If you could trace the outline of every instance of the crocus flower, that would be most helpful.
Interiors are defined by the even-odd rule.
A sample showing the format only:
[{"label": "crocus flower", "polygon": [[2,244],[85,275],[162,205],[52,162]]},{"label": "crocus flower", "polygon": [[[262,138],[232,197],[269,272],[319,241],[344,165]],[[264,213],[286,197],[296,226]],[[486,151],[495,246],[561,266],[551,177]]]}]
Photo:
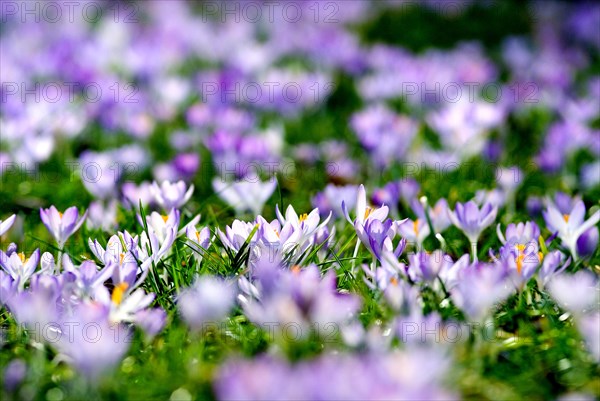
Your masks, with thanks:
[{"label": "crocus flower", "polygon": [[74,291],[80,299],[91,298],[98,288],[104,285],[104,282],[111,278],[114,269],[118,268],[116,263],[111,259],[103,268],[99,270],[95,262],[88,260],[83,261],[78,267],[74,265],[68,255],[64,255],[63,262],[64,270],[75,278],[73,282],[74,286]]},{"label": "crocus flower", "polygon": [[600,219],[600,211],[596,211],[591,217],[585,220],[586,208],[582,200],[577,201],[569,213],[561,213],[556,205],[551,200],[547,200],[547,209],[543,213],[548,229],[557,235],[570,252],[574,259],[577,260],[577,242],[582,234],[597,224]]},{"label": "crocus flower", "polygon": [[398,232],[410,243],[416,244],[417,250],[421,250],[423,242],[430,234],[430,229],[428,224],[426,220],[417,218],[416,220],[407,219],[403,221],[397,225]]},{"label": "crocus flower", "polygon": [[577,252],[579,256],[586,257],[591,256],[597,248],[599,240],[599,231],[597,227],[592,227],[580,235],[577,241]]},{"label": "crocus flower", "polygon": [[16,252],[12,252],[9,257],[7,254],[0,250],[0,267],[11,276],[14,281],[18,283],[19,290],[23,290],[25,284],[33,275],[40,261],[40,250],[37,249],[27,258],[23,252],[18,253]]},{"label": "crocus flower", "polygon": [[105,204],[103,201],[95,201],[91,203],[88,208],[88,216],[86,226],[90,229],[100,229],[106,232],[113,231],[117,226],[117,206],[118,202],[114,199]]},{"label": "crocus flower", "polygon": [[454,225],[460,229],[467,237],[471,243],[473,260],[477,258],[477,243],[483,230],[493,223],[497,214],[497,208],[492,206],[490,203],[486,203],[480,210],[474,201],[470,201],[465,204],[457,203],[456,206],[455,211],[448,210],[450,219]]},{"label": "crocus flower", "polygon": [[238,181],[233,183],[226,183],[216,177],[213,181],[213,187],[218,196],[229,205],[234,208],[237,214],[241,214],[245,212],[250,212],[256,215],[260,214],[266,202],[271,196],[276,187],[277,183],[274,179],[267,182]]},{"label": "crocus flower", "polygon": [[370,220],[377,220],[382,221],[388,216],[389,209],[386,205],[382,206],[376,209],[367,206],[367,201],[366,192],[364,186],[361,184],[358,189],[356,197],[356,203],[355,218],[353,221],[349,215],[348,210],[344,201],[342,201],[342,210],[347,220],[352,224],[358,223],[363,225]]},{"label": "crocus flower", "polygon": [[577,326],[583,337],[586,343],[587,348],[596,361],[600,363],[600,341],[597,340],[600,338],[600,311],[596,311],[585,315],[578,320]]},{"label": "crocus flower", "polygon": [[109,314],[109,319],[112,323],[125,322],[135,322],[137,313],[147,308],[155,300],[155,294],[146,294],[143,289],[131,287],[126,282],[122,282],[114,287],[111,294],[105,286],[97,287],[94,296],[94,300],[105,306]]},{"label": "crocus flower", "polygon": [[277,217],[281,225],[284,226],[288,223],[296,230],[298,230],[302,233],[301,240],[309,239],[314,233],[325,226],[331,218],[332,212],[329,215],[322,223],[320,220],[319,208],[312,209],[311,213],[298,215],[292,205],[289,205],[286,210],[285,217],[281,214],[277,205],[276,206],[276,211]]},{"label": "crocus flower", "polygon": [[172,183],[168,181],[164,181],[159,185],[156,181],[151,184],[150,189],[154,197],[157,204],[167,211],[174,209],[178,209],[186,203],[188,202],[191,197],[194,190],[194,185],[192,184],[188,189],[184,181],[179,181],[175,183]]},{"label": "crocus flower", "polygon": [[[149,216],[146,216],[146,221],[148,229],[150,232],[155,234],[160,244],[162,244],[166,241],[177,236],[180,219],[180,212],[176,209],[172,209],[168,215],[162,215],[156,212],[152,212]],[[141,220],[141,216],[137,217]]]},{"label": "crocus flower", "polygon": [[42,221],[48,230],[53,236],[57,242],[60,248],[62,248],[69,237],[75,232],[76,232],[83,223],[87,215],[87,210],[82,217],[78,221],[79,213],[75,206],[69,208],[63,213],[59,212],[53,205],[49,209],[40,209],[40,216]]},{"label": "crocus flower", "polygon": [[0,236],[4,234],[13,224],[17,216],[13,214],[13,215],[4,220],[0,220]]},{"label": "crocus flower", "polygon": [[496,269],[492,266],[486,265],[472,265],[462,270],[457,283],[450,291],[452,299],[457,306],[473,321],[482,322],[496,303],[504,300],[513,290],[506,280],[504,272],[500,269]]},{"label": "crocus flower", "polygon": [[559,305],[575,315],[580,315],[591,308],[598,306],[600,291],[598,278],[592,273],[586,270],[582,270],[572,275],[568,274],[562,274],[555,277],[548,283],[547,287],[552,297],[556,300]]},{"label": "crocus flower", "polygon": [[209,227],[203,227],[199,230],[193,225],[188,225],[186,229],[186,237],[192,242],[199,246],[203,249],[207,249],[210,243],[211,237],[211,233]]},{"label": "crocus flower", "polygon": [[[123,325],[110,323],[108,309],[93,303],[89,304],[83,303],[76,308],[73,315],[63,317],[60,326],[61,334],[54,344],[61,354],[65,356],[70,364],[92,381],[97,381],[101,374],[113,367],[120,361],[125,354],[131,341],[129,330]],[[89,327],[93,327],[94,329],[85,330]]]},{"label": "crocus flower", "polygon": [[409,276],[413,281],[418,281],[431,282],[436,279],[439,273],[443,270],[447,270],[453,263],[452,259],[447,255],[445,255],[442,250],[437,250],[430,254],[423,252],[408,255],[409,263],[407,271]]},{"label": "crocus flower", "polygon": [[203,325],[210,323],[214,324],[225,318],[235,303],[236,292],[232,284],[215,277],[199,277],[191,287],[182,291],[178,298],[178,309],[184,321],[192,328],[196,330],[202,330]]},{"label": "crocus flower", "polygon": [[375,219],[367,219],[367,222],[363,225],[356,221],[354,225],[358,238],[374,257],[381,261],[383,251],[393,252],[396,257],[399,257],[406,245],[406,240],[402,239],[396,248],[393,247],[392,241],[396,235],[395,224],[391,219],[387,219],[385,222]]},{"label": "crocus flower", "polygon": [[565,261],[565,256],[561,251],[556,250],[545,255],[541,268],[538,273],[537,277],[538,287],[543,289],[551,279],[557,275],[563,272],[570,264],[571,259],[570,258]]},{"label": "crocus flower", "polygon": [[501,231],[500,224],[497,225],[497,235],[502,244],[507,244],[515,246],[520,244],[523,245],[532,242],[537,242],[540,235],[540,230],[536,223],[532,221],[524,223],[521,222],[517,224],[512,223],[507,226],[505,236]]}]

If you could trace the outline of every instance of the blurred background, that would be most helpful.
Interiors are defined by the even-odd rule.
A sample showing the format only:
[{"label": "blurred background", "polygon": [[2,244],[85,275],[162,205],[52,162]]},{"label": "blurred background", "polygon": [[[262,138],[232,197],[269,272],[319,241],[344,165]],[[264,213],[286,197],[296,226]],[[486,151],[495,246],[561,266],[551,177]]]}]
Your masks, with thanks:
[{"label": "blurred background", "polygon": [[[201,198],[221,203],[213,196],[213,177],[229,182],[277,176],[279,197],[267,205],[268,215],[275,203],[293,196],[300,208],[327,205],[321,192],[327,186],[355,185],[367,181],[371,186],[412,179],[421,185],[423,194],[452,201],[472,198],[483,188],[489,190],[502,182],[511,187],[527,187],[527,195],[517,193],[518,206],[550,188],[583,192],[586,199],[599,198],[600,9],[596,2],[517,1],[75,1],[67,2],[2,1],[0,18],[0,165],[2,166],[0,208],[6,213],[26,212],[55,203],[59,208],[71,205],[75,197],[84,204],[93,200],[122,199],[149,179],[194,182]],[[478,193],[480,198],[503,200],[497,192]]]}]

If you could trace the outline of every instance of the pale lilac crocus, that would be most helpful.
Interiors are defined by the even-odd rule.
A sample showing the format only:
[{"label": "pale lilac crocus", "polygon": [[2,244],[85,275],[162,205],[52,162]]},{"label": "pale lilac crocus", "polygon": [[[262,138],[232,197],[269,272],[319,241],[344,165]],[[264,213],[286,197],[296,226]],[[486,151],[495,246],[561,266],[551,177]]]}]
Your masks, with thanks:
[{"label": "pale lilac crocus", "polygon": [[194,190],[194,186],[193,184],[187,187],[184,181],[179,181],[175,183],[172,183],[168,181],[164,181],[159,185],[155,180],[150,187],[151,194],[152,193],[157,204],[167,211],[174,209],[178,209],[186,203],[188,202],[191,197]]},{"label": "pale lilac crocus", "polygon": [[101,374],[115,366],[122,358],[129,347],[131,333],[124,325],[112,323],[109,319],[108,309],[94,303],[82,303],[75,310],[74,314],[63,317],[60,326],[61,335],[57,337],[58,341],[53,344],[66,359],[71,364],[92,381],[97,381]]},{"label": "pale lilac crocus", "polygon": [[212,183],[214,190],[221,199],[230,206],[234,208],[237,214],[241,214],[246,212],[250,212],[255,215],[260,214],[266,202],[271,196],[276,188],[277,182],[273,179],[266,182],[254,181],[239,181],[232,183],[227,183],[216,177]]},{"label": "pale lilac crocus", "polygon": [[577,316],[581,316],[585,312],[598,307],[598,303],[600,299],[600,291],[599,280],[595,274],[586,270],[581,270],[574,274],[562,274],[555,277],[548,283],[547,287],[551,296],[555,299],[560,306]]},{"label": "pale lilac crocus", "polygon": [[600,210],[596,211],[591,217],[585,220],[586,209],[584,203],[580,200],[576,201],[572,209],[567,213],[561,213],[556,205],[549,198],[547,201],[547,208],[543,213],[548,229],[557,235],[562,241],[562,242],[571,253],[574,260],[578,259],[577,246],[577,242],[581,235],[594,226],[600,221]]},{"label": "pale lilac crocus", "polygon": [[495,221],[497,213],[497,207],[493,207],[490,203],[486,203],[480,210],[474,201],[470,201],[465,204],[457,203],[454,211],[449,210],[448,213],[451,222],[463,232],[470,241],[473,260],[477,260],[477,243],[482,232]]},{"label": "pale lilac crocus", "polygon": [[13,214],[13,215],[4,220],[0,220],[0,236],[7,232],[13,224],[17,216]]},{"label": "pale lilac crocus", "polygon": [[40,260],[40,250],[38,248],[27,258],[23,252],[13,252],[8,255],[1,250],[0,251],[0,266],[17,284],[19,290],[22,291],[25,285],[35,272]]},{"label": "pale lilac crocus", "polygon": [[191,287],[182,291],[178,298],[177,304],[179,312],[184,320],[192,329],[201,331],[208,324],[214,324],[223,320],[234,305],[236,294],[235,288],[229,283],[219,278],[204,276],[197,279]]},{"label": "pale lilac crocus", "polygon": [[200,247],[203,250],[207,249],[210,243],[211,237],[211,233],[209,227],[203,227],[198,230],[197,226],[191,225],[186,226],[186,236],[188,240]]},{"label": "pale lilac crocus", "polygon": [[397,225],[397,229],[400,235],[406,239],[409,243],[416,244],[416,249],[421,251],[423,242],[429,235],[431,231],[429,225],[425,219],[416,218],[415,220],[407,219],[401,222]]},{"label": "pale lilac crocus", "polygon": [[451,258],[440,250],[437,250],[430,254],[423,252],[408,255],[409,263],[407,273],[411,280],[418,282],[433,282],[441,271],[449,269],[453,262]]},{"label": "pale lilac crocus", "polygon": [[68,255],[65,255],[63,262],[65,272],[72,275],[74,279],[72,283],[74,287],[73,292],[81,299],[90,299],[94,294],[98,288],[104,285],[104,282],[111,278],[113,271],[118,265],[112,260],[100,270],[94,261],[88,260],[83,261],[78,267],[71,260]]},{"label": "pale lilac crocus", "polygon": [[459,279],[456,284],[450,291],[453,302],[465,313],[467,317],[477,322],[482,322],[490,313],[495,304],[507,298],[514,289],[507,281],[504,272],[489,265],[471,265],[461,271],[459,275]]},{"label": "pale lilac crocus", "polygon": [[397,258],[404,251],[406,244],[406,240],[402,238],[395,250],[392,241],[396,235],[395,223],[390,218],[383,222],[376,219],[367,219],[364,225],[363,225],[358,222],[353,223],[358,237],[362,243],[376,259],[381,260],[383,252],[392,252]]},{"label": "pale lilac crocus", "polygon": [[63,248],[65,243],[70,236],[79,229],[85,220],[87,214],[87,210],[81,218],[79,218],[79,212],[75,206],[66,209],[64,213],[59,212],[53,205],[49,209],[40,209],[40,216],[42,221],[48,230],[53,236],[61,249]]},{"label": "pale lilac crocus", "polygon": [[561,273],[570,265],[571,260],[569,257],[565,262],[565,255],[558,250],[547,253],[544,258],[542,266],[538,272],[537,277],[538,286],[540,289],[544,288],[551,279],[557,275]]},{"label": "pale lilac crocus", "polygon": [[344,201],[342,201],[342,210],[347,220],[353,225],[357,223],[363,225],[370,220],[376,220],[383,221],[387,216],[389,211],[388,207],[384,205],[378,208],[373,208],[367,205],[367,198],[364,186],[361,184],[358,189],[356,200],[355,218],[353,221],[350,217],[348,210]]}]

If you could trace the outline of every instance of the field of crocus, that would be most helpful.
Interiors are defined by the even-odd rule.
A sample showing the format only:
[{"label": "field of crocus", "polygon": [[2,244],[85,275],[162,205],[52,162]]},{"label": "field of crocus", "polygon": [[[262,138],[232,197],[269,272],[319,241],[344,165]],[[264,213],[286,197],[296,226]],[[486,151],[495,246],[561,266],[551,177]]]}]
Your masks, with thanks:
[{"label": "field of crocus", "polygon": [[116,1],[0,2],[0,399],[5,400],[477,400],[592,400],[600,398],[600,4],[592,2],[442,1]]}]

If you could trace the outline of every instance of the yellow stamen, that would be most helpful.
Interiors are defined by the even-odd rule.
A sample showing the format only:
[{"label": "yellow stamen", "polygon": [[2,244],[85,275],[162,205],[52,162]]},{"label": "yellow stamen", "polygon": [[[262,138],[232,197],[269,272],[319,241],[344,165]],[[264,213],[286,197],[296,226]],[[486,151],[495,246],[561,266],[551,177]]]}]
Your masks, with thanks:
[{"label": "yellow stamen", "polygon": [[124,259],[125,255],[124,253],[120,253],[119,258],[120,258],[120,262],[118,263],[122,264]]},{"label": "yellow stamen", "polygon": [[398,284],[398,279],[396,277],[392,277],[390,280],[390,283],[395,286],[399,285]]},{"label": "yellow stamen", "polygon": [[166,223],[169,217],[168,215],[163,215],[161,216],[164,222]]},{"label": "yellow stamen", "polygon": [[570,216],[569,214],[564,214],[563,217],[566,223],[567,222],[568,224]]},{"label": "yellow stamen", "polygon": [[298,265],[294,265],[291,267],[291,271],[295,274],[299,274],[301,270],[301,267]]},{"label": "yellow stamen", "polygon": [[126,282],[122,282],[114,288],[112,295],[112,302],[117,305],[118,305],[122,302],[123,296],[128,287],[128,285]]},{"label": "yellow stamen", "polygon": [[419,227],[418,229],[419,223],[419,219],[416,219],[413,223],[413,229],[416,235],[418,235],[419,231]]},{"label": "yellow stamen", "polygon": [[521,273],[522,268],[523,264],[523,260],[524,260],[525,256],[524,254],[520,254],[516,259],[516,264],[518,273]]},{"label": "yellow stamen", "polygon": [[374,210],[370,207],[367,207],[365,211],[364,218],[365,219],[367,219],[372,212]]},{"label": "yellow stamen", "polygon": [[517,244],[516,246],[517,250],[521,253],[524,252],[525,248],[525,244]]},{"label": "yellow stamen", "polygon": [[299,215],[299,222],[303,222],[303,221],[307,220],[308,216],[308,214],[306,213]]},{"label": "yellow stamen", "polygon": [[20,259],[22,263],[25,263],[26,260],[25,255],[23,252],[21,252],[17,254]]},{"label": "yellow stamen", "polygon": [[62,212],[58,212],[60,218],[62,219],[63,215],[63,213]]},{"label": "yellow stamen", "polygon": [[538,256],[539,262],[542,262],[544,257],[543,253],[542,252],[538,252]]},{"label": "yellow stamen", "polygon": [[198,243],[199,241],[200,243],[200,234],[197,230],[195,233]]}]

